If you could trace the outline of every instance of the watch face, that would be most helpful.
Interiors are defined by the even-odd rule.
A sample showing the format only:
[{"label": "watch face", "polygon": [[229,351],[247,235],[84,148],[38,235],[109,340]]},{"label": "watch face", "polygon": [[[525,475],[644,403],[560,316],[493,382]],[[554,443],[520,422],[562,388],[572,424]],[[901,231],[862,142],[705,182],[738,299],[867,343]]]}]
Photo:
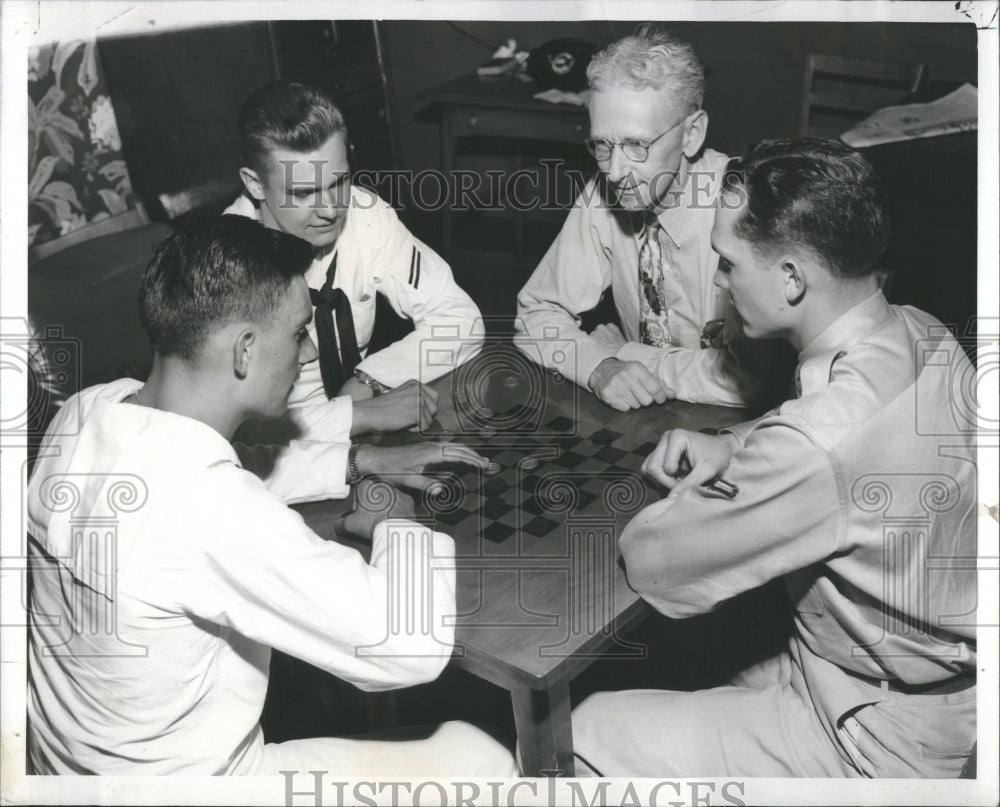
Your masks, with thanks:
[{"label": "watch face", "polygon": [[390,389],[363,371],[355,370],[355,375],[358,380],[370,388],[375,396],[377,396]]}]

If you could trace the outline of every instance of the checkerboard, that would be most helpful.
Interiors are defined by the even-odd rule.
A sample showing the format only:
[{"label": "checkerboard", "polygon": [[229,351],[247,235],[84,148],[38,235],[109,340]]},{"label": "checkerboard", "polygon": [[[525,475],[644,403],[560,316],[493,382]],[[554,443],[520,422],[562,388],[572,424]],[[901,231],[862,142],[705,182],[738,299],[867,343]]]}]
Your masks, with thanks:
[{"label": "checkerboard", "polygon": [[519,440],[515,445],[495,444],[488,428],[482,440],[468,434],[459,440],[500,466],[499,472],[491,476],[480,469],[454,462],[429,469],[429,474],[438,478],[446,487],[442,495],[422,497],[420,519],[458,539],[478,536],[495,543],[507,542],[517,536],[526,541],[545,538],[570,518],[627,519],[658,495],[649,489],[640,472],[641,463],[656,446],[647,441],[626,450],[623,434],[604,427],[586,438],[575,434],[575,426],[569,418],[557,415],[544,422],[538,430],[545,438]]}]

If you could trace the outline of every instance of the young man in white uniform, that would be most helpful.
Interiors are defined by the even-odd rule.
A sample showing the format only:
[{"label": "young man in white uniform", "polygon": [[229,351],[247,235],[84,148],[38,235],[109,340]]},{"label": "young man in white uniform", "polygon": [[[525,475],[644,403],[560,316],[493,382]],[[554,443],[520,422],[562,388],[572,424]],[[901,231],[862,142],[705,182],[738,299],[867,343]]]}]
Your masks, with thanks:
[{"label": "young man in white uniform", "polygon": [[[356,550],[317,537],[274,489],[304,498],[344,496],[342,459],[325,445],[289,445],[267,477],[269,490],[252,471],[257,453],[272,462],[275,454],[234,448],[230,438],[243,419],[281,417],[300,371],[317,357],[307,326],[313,314],[303,273],[313,258],[309,244],[244,218],[225,215],[165,240],[148,266],[140,295],[141,316],[154,349],[153,370],[145,384],[128,378],[82,391],[77,405],[64,407],[49,429],[28,488],[32,581],[29,644],[28,757],[38,774],[275,774],[281,770],[326,770],[341,776],[512,776],[516,769],[508,751],[471,725],[446,723],[420,741],[392,742],[320,738],[265,745],[260,725],[272,647],[310,663],[367,691],[389,689],[430,681],[440,673],[451,655],[455,590],[452,540],[412,521],[356,511],[343,522],[347,532],[373,540],[368,563]],[[413,473],[442,458],[443,446],[424,443],[421,458],[411,455]],[[486,461],[466,447],[455,447],[448,459],[479,465]],[[68,434],[63,421],[71,409],[82,417],[78,432]],[[419,626],[410,632],[393,629],[392,604],[404,624]]]},{"label": "young man in white uniform", "polygon": [[[270,228],[294,234],[312,244],[316,253],[305,275],[316,306],[324,292],[329,298],[332,339],[319,338],[320,361],[303,369],[289,402],[296,420],[307,436],[324,437],[332,419],[350,425],[351,433],[392,430],[418,424],[426,426],[436,410],[436,395],[422,386],[477,355],[483,340],[480,313],[472,299],[457,285],[446,262],[409,232],[391,207],[371,191],[351,184],[348,133],[341,113],[323,92],[300,83],[276,82],[256,90],[244,103],[239,114],[243,193],[225,212],[254,218]],[[398,315],[412,319],[415,331],[374,354],[366,353],[373,333],[377,294],[383,295]],[[315,341],[324,317],[320,309],[308,332]]]},{"label": "young man in white uniform", "polygon": [[756,143],[731,164],[733,183],[725,188],[711,239],[720,259],[717,282],[730,293],[750,336],[782,336],[799,352],[795,397],[759,419],[714,436],[682,430],[667,431],[643,469],[672,492],[637,515],[619,541],[631,585],[658,610],[675,620],[708,612],[725,600],[775,578],[783,578],[795,613],[788,650],[739,684],[695,692],[627,691],[594,695],[574,710],[574,748],[589,768],[605,776],[674,777],[957,777],[976,740],[976,498],[975,401],[963,399],[962,380],[976,377],[961,347],[941,323],[923,311],[888,304],[876,276],[889,239],[883,194],[871,165],[839,141],[807,139]]},{"label": "young man in white uniform", "polygon": [[[718,258],[709,244],[717,195],[727,156],[703,147],[709,119],[702,107],[704,72],[690,45],[648,25],[597,54],[588,66],[590,133],[587,145],[601,169],[574,204],[558,237],[519,294],[515,341],[535,360],[571,378],[617,410],[636,408],[675,397],[694,402],[738,406],[760,403],[786,391],[791,365],[786,349],[774,343],[755,343],[741,337],[738,319],[728,304],[728,295],[712,283]],[[601,324],[590,335],[580,329],[580,315],[594,308],[610,287],[622,328]]]}]

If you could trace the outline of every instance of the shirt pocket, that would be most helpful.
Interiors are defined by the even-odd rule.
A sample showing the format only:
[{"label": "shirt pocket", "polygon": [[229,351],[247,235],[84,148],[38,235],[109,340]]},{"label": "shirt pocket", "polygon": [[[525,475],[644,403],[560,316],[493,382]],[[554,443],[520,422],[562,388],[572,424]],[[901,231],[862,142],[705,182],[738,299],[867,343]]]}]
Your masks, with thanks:
[{"label": "shirt pocket", "polygon": [[371,340],[374,324],[376,305],[376,292],[374,287],[365,287],[352,301],[351,305],[352,315],[355,327],[356,336],[359,348],[365,348]]}]

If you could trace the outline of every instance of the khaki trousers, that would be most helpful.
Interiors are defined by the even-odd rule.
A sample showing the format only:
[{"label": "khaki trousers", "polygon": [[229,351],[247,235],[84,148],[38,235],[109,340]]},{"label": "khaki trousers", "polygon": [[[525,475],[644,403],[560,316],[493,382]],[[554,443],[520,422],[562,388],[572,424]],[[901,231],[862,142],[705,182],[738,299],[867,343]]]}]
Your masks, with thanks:
[{"label": "khaki trousers", "polygon": [[747,670],[734,685],[693,692],[642,690],[596,693],[573,710],[573,732],[578,775],[592,774],[607,777],[896,777],[957,778],[976,738],[976,686],[949,695],[905,695],[873,688],[880,701],[865,704],[836,720],[835,736],[831,738],[817,714],[800,671],[785,653],[770,663]]}]

